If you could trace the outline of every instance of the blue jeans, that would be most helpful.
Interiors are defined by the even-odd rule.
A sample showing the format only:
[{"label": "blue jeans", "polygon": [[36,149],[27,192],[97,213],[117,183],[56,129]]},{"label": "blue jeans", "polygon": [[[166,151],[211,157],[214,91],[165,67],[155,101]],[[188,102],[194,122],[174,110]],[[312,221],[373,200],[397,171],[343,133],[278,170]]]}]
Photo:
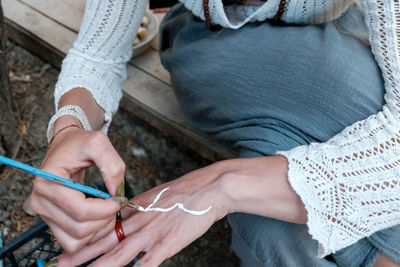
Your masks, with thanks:
[{"label": "blue jeans", "polygon": [[[340,19],[331,23],[311,26],[272,25],[267,22],[249,24],[238,30],[224,29],[219,32],[212,32],[205,28],[204,23],[189,12],[181,5],[177,5],[166,16],[161,26],[160,53],[163,64],[170,73],[173,86],[182,110],[196,128],[211,135],[222,142],[227,142],[237,149],[239,157],[274,155],[277,150],[285,150],[308,143],[326,141],[349,125],[381,110],[383,104],[384,86],[380,71],[369,48],[355,37],[364,38],[366,34],[361,12],[355,5]],[[324,259],[317,259],[317,242],[310,237],[306,225],[294,224],[249,214],[229,214],[228,219],[233,231],[232,246],[242,261],[242,266],[371,266],[382,252],[400,263],[400,225],[378,232]]]}]

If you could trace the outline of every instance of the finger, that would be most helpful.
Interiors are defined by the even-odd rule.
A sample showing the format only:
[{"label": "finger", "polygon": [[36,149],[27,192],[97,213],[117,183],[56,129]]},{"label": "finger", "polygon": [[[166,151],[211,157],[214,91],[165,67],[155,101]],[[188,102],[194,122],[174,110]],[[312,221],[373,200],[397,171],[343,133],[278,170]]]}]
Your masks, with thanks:
[{"label": "finger", "polygon": [[77,252],[73,254],[64,253],[58,256],[59,262],[63,264],[66,263],[66,266],[78,266],[91,260],[105,253],[115,247],[119,242],[116,235],[114,231],[114,224],[112,227],[112,231],[103,237],[97,240],[97,241],[85,246]]},{"label": "finger", "polygon": [[111,195],[114,195],[118,186],[124,182],[125,165],[122,159],[118,154],[112,145],[108,137],[104,133],[100,132],[94,132],[90,135],[88,144],[89,148],[84,150],[83,154],[84,160],[92,160],[99,169],[102,175],[105,184],[107,188]]},{"label": "finger", "polygon": [[[96,235],[90,242],[90,243],[76,253],[74,254],[63,254],[61,255],[63,262],[69,263],[71,260],[71,265],[78,265],[88,261],[96,257],[109,251],[118,245],[119,243],[117,236],[115,232],[115,223],[113,222],[110,229],[104,237],[99,238],[98,239]],[[126,237],[128,237],[135,233],[143,227],[144,223],[137,223],[137,219],[130,218],[131,220],[122,221],[122,227],[124,231]]]},{"label": "finger", "polygon": [[91,198],[86,198],[83,193],[73,189],[67,188],[56,183],[45,180],[41,178],[36,178],[34,181],[34,192],[43,197],[40,199],[35,197],[31,202],[32,208],[40,214],[46,213],[46,210],[42,206],[43,198],[47,199],[56,205],[57,207],[76,220],[80,222],[90,220],[98,220],[113,216],[120,208],[119,204],[111,198],[107,199]]},{"label": "finger", "polygon": [[163,239],[154,245],[143,257],[139,259],[135,266],[143,266],[147,267],[158,266],[164,261],[168,258],[175,254],[175,253],[171,247],[171,244]]},{"label": "finger", "polygon": [[98,220],[79,222],[76,221],[66,214],[52,203],[46,200],[42,201],[43,206],[46,210],[46,214],[42,214],[42,216],[50,219],[56,224],[65,232],[66,232],[74,238],[81,239],[91,234],[97,233],[101,230],[108,224],[115,221],[115,216],[104,219]]},{"label": "finger", "polygon": [[74,238],[67,233],[65,232],[56,224],[50,219],[45,217],[43,217],[43,219],[50,228],[51,228],[54,235],[56,237],[57,241],[63,248],[67,253],[73,253],[80,249],[92,239],[94,235],[93,234],[79,240]]},{"label": "finger", "polygon": [[116,224],[115,220],[112,220],[100,230],[96,232],[94,236],[90,242],[90,244],[94,243],[103,238],[111,233],[114,233],[116,236],[115,231],[115,224]]},{"label": "finger", "polygon": [[133,234],[126,238],[115,246],[112,250],[107,253],[94,262],[91,266],[124,266],[131,262],[141,251],[146,252],[153,245],[155,238],[155,234],[151,232],[147,231],[140,231],[134,234]]}]

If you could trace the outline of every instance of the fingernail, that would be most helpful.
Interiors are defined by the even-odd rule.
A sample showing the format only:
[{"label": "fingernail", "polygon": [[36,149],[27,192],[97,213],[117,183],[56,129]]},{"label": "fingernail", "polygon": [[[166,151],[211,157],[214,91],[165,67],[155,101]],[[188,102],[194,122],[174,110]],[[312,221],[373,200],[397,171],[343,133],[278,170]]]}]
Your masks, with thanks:
[{"label": "fingernail", "polygon": [[59,261],[58,258],[54,258],[52,259],[43,266],[45,267],[55,267],[57,266]]},{"label": "fingernail", "polygon": [[117,188],[115,194],[115,196],[122,197],[126,196],[125,195],[125,190],[124,183],[121,183]]},{"label": "fingernail", "polygon": [[130,202],[129,201],[126,197],[120,196],[115,196],[117,197],[113,197],[113,200],[119,204],[120,205],[120,209],[122,209],[128,206]]}]

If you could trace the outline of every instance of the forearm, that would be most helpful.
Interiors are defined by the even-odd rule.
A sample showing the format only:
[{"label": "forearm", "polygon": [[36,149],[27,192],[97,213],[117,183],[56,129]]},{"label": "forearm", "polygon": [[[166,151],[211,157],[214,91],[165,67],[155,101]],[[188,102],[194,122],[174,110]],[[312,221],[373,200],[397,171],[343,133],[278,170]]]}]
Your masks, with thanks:
[{"label": "forearm", "polygon": [[220,179],[221,189],[226,197],[224,198],[226,202],[227,213],[240,212],[249,213],[291,222],[305,224],[307,221],[307,212],[300,198],[290,185],[287,176],[288,164],[286,158],[282,156],[273,156],[271,157],[263,157],[251,159],[244,159],[230,160],[223,162],[225,171]]},{"label": "forearm", "polygon": [[[76,105],[80,107],[85,113],[93,130],[100,130],[104,123],[104,111],[97,103],[90,92],[84,88],[74,88],[62,96],[59,102],[59,108],[68,105]],[[69,124],[76,124],[81,125],[78,119],[72,116],[64,116],[55,121],[53,132],[56,132],[63,127]]]}]

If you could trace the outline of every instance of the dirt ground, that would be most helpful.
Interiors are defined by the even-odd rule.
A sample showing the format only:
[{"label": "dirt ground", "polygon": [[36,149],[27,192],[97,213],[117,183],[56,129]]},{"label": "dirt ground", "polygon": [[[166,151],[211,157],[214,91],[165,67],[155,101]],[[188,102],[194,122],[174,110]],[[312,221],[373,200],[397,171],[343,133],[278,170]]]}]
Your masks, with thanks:
[{"label": "dirt ground", "polygon": [[[196,154],[179,145],[124,110],[120,110],[114,118],[109,133],[110,139],[127,165],[126,176],[126,181],[136,194],[149,189],[156,185],[166,182],[190,171],[211,163]],[[17,141],[18,151],[17,160],[38,167],[47,150],[47,141],[45,135],[47,127],[47,123],[54,111],[53,93],[59,70],[44,62],[22,48],[10,42],[9,47],[9,58],[10,81],[16,116],[19,124],[19,131],[22,137]],[[5,244],[20,235],[39,220],[39,216],[30,216],[21,208],[32,190],[32,175],[27,175],[15,169],[7,168],[0,174],[0,228]],[[239,261],[230,248],[230,228],[225,218],[215,224],[205,235],[175,256],[164,262],[162,266],[239,266]],[[98,183],[97,171],[92,169],[87,174],[89,183],[94,184]]]}]

